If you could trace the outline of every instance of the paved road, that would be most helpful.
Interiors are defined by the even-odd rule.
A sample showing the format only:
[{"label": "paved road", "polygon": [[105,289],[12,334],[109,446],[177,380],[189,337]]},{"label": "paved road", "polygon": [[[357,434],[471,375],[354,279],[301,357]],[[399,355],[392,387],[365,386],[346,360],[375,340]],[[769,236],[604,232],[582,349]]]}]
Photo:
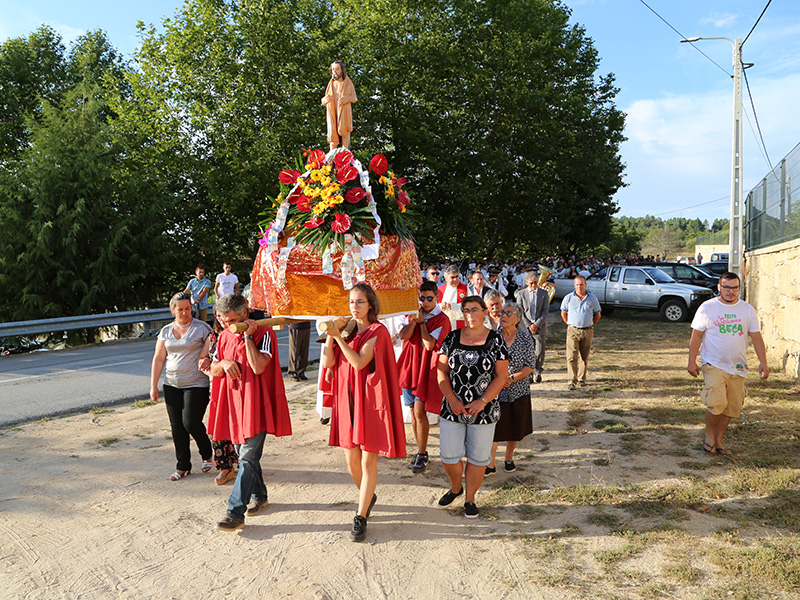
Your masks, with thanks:
[{"label": "paved road", "polygon": [[[149,398],[149,374],[155,341],[150,339],[115,343],[51,352],[40,352],[0,357],[0,425],[35,419],[92,407]],[[285,367],[288,361],[288,329],[277,332],[281,366]],[[312,340],[310,359],[317,359],[319,350]]]}]

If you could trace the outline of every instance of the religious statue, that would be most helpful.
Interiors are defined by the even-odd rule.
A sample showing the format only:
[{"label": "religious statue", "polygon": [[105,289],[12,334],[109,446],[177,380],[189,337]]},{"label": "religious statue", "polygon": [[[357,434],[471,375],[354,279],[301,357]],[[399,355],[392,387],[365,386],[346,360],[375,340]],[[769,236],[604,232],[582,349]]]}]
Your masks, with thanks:
[{"label": "religious statue", "polygon": [[322,105],[327,107],[327,136],[331,150],[340,147],[349,149],[350,141],[350,133],[353,129],[352,120],[352,109],[351,104],[357,101],[355,90],[352,81],[347,74],[345,66],[341,61],[336,61],[331,64],[331,79],[327,86],[325,95],[322,99]]}]

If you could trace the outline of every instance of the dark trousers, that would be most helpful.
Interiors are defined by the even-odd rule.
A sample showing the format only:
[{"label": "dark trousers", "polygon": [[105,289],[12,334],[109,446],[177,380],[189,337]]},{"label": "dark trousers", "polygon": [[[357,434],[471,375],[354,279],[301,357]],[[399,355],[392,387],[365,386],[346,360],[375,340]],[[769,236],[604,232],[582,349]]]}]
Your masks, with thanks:
[{"label": "dark trousers", "polygon": [[310,328],[298,329],[300,328],[289,328],[289,354],[287,372],[288,376],[298,376],[303,375],[308,365],[308,360],[310,340]]},{"label": "dark trousers", "polygon": [[185,471],[191,470],[190,436],[194,439],[204,461],[210,461],[213,453],[211,443],[204,424],[203,419],[209,400],[209,387],[178,388],[165,384],[163,388],[165,402],[170,422],[177,463],[176,470]]}]

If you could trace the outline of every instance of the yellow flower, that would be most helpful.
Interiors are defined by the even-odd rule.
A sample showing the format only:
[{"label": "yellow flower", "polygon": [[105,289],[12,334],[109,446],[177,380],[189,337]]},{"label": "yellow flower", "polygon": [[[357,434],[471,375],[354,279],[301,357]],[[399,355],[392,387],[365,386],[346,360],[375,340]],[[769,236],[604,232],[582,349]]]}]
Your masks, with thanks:
[{"label": "yellow flower", "polygon": [[379,180],[379,183],[386,184],[388,180],[387,180],[385,176],[381,176]]},{"label": "yellow flower", "polygon": [[394,173],[390,171],[389,170],[388,174],[392,180],[396,178]]},{"label": "yellow flower", "polygon": [[321,181],[322,175],[319,170],[313,170],[310,175],[311,180],[317,182]]},{"label": "yellow flower", "polygon": [[299,189],[303,189],[306,185],[304,180],[302,178],[298,178],[296,182],[298,186]]},{"label": "yellow flower", "polygon": [[406,211],[406,205],[401,205],[400,207],[401,213],[407,212]]},{"label": "yellow flower", "polygon": [[332,166],[330,165],[325,165],[322,169],[322,170],[325,175],[329,175],[330,174],[332,170]]},{"label": "yellow flower", "polygon": [[390,185],[391,186],[388,186],[386,191],[388,196],[394,198],[395,194],[395,192],[394,187]]},{"label": "yellow flower", "polygon": [[331,183],[331,181],[330,177],[325,176],[320,179],[320,183],[324,186],[328,187]]},{"label": "yellow flower", "polygon": [[338,183],[334,182],[327,187],[333,192],[337,192],[339,191],[341,187]]},{"label": "yellow flower", "polygon": [[343,196],[339,195],[337,195],[333,198],[333,202],[338,205],[338,204],[342,204],[344,201],[344,200]]}]

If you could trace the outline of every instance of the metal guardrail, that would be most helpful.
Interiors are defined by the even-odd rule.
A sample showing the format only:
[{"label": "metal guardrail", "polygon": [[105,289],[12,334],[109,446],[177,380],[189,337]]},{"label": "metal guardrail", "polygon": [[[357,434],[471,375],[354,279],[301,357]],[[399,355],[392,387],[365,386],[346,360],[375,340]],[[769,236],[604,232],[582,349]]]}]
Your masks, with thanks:
[{"label": "metal guardrail", "polygon": [[126,324],[143,323],[147,324],[154,321],[171,320],[173,316],[168,308],[162,308],[137,311],[132,311],[100,314],[14,322],[0,323],[0,336],[32,335],[62,331],[78,330]]}]

